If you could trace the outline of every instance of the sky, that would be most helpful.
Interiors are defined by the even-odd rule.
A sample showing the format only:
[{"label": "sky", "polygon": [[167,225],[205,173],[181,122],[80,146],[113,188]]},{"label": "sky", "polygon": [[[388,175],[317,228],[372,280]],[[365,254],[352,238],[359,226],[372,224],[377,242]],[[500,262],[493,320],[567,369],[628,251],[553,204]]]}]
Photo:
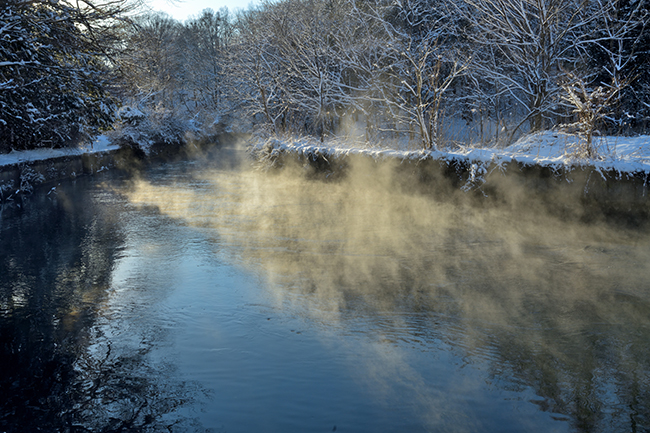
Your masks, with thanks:
[{"label": "sky", "polygon": [[165,12],[177,20],[183,22],[189,17],[198,16],[203,9],[212,8],[215,12],[225,6],[232,12],[238,9],[246,9],[251,5],[259,4],[260,0],[147,0],[147,4],[154,10]]}]

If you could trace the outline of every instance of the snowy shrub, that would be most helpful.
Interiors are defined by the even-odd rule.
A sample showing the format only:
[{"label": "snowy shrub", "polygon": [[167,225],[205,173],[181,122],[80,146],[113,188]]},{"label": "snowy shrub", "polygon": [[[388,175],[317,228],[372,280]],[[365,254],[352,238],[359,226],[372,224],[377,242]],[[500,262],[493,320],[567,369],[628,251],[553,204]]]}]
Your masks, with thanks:
[{"label": "snowy shrub", "polygon": [[189,120],[185,120],[176,115],[175,113],[163,110],[164,111],[155,111],[149,115],[150,135],[154,144],[180,144],[184,142],[184,138],[185,132],[191,128]]},{"label": "snowy shrub", "polygon": [[136,126],[144,120],[146,119],[146,115],[140,110],[136,108],[126,106],[118,109],[118,118],[121,123],[125,125]]},{"label": "snowy shrub", "polygon": [[265,170],[282,166],[281,160],[281,156],[287,146],[286,141],[287,141],[278,136],[273,136],[265,138],[259,136],[252,141],[250,150],[252,158],[256,161],[258,168]]},{"label": "snowy shrub", "polygon": [[31,194],[35,186],[44,182],[46,178],[41,174],[35,171],[29,167],[24,167],[20,174],[20,191],[23,193]]},{"label": "snowy shrub", "polygon": [[572,149],[572,154],[580,158],[592,159],[598,156],[593,144],[593,136],[599,133],[598,127],[611,111],[611,106],[623,86],[599,86],[594,89],[589,89],[582,79],[574,79],[572,82],[563,86],[566,94],[562,96],[562,99],[570,104],[574,107],[573,112],[576,117],[576,122],[566,125],[562,125],[565,129],[574,130],[581,139],[578,145]]},{"label": "snowy shrub", "polygon": [[153,145],[176,145],[181,146],[185,144],[187,135],[199,135],[200,125],[190,120],[181,118],[179,114],[160,107],[156,109],[146,108],[122,107],[120,111],[120,121],[115,125],[115,129],[109,133],[113,141],[123,147],[127,147],[149,154]]},{"label": "snowy shrub", "polygon": [[13,180],[12,180],[4,182],[0,182],[0,203],[7,199],[9,199],[16,189]]}]

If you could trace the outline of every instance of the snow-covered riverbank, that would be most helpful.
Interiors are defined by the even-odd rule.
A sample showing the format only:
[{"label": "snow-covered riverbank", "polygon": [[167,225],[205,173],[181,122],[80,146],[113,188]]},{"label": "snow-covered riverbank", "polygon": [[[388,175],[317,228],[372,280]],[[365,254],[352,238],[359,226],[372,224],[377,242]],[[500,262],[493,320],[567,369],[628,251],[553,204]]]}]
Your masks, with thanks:
[{"label": "snow-covered riverbank", "polygon": [[[615,203],[616,208],[627,207],[631,203],[650,212],[650,202],[647,189],[650,178],[650,136],[626,137],[598,137],[593,144],[596,157],[588,159],[579,157],[576,151],[580,143],[579,137],[557,132],[546,132],[527,136],[506,148],[485,148],[462,146],[441,150],[416,150],[393,144],[370,146],[364,142],[341,138],[333,138],[322,142],[310,137],[279,137],[254,141],[251,149],[259,160],[273,160],[293,155],[314,162],[329,171],[336,171],[329,164],[332,158],[342,161],[352,154],[382,160],[407,161],[418,170],[418,177],[446,177],[456,189],[479,192],[481,196],[502,197],[505,189],[523,188],[532,194],[534,190],[543,188],[551,201],[553,194],[561,195],[573,202],[587,199],[609,204]],[[111,156],[121,148],[111,143],[107,137],[101,135],[90,146],[68,149],[41,149],[0,155],[0,200],[31,191],[33,186],[74,177],[83,173],[93,173],[109,167]],[[547,177],[552,177],[562,182],[550,182]],[[572,191],[567,195],[567,184],[571,184]]]},{"label": "snow-covered riverbank", "polygon": [[6,154],[0,154],[0,202],[9,201],[21,195],[33,193],[35,187],[45,184],[51,185],[65,179],[72,179],[80,175],[99,172],[115,165],[115,157],[120,149],[117,145],[112,144],[106,136],[100,136],[91,143],[81,146],[72,148],[52,149],[44,148],[25,151],[16,151]]},{"label": "snow-covered riverbank", "polygon": [[458,146],[454,149],[436,150],[416,150],[371,146],[350,141],[330,140],[323,143],[310,138],[292,139],[273,138],[256,142],[251,149],[262,167],[279,167],[296,162],[310,176],[314,174],[328,178],[346,177],[360,161],[362,170],[382,169],[383,164],[363,164],[364,160],[386,161],[392,164],[393,171],[383,171],[389,185],[401,188],[405,193],[420,192],[438,199],[471,202],[481,206],[496,206],[509,208],[516,212],[525,211],[542,214],[548,213],[561,219],[585,222],[598,222],[605,221],[637,227],[645,225],[650,217],[650,137],[599,137],[593,142],[594,158],[579,158],[579,137],[555,132],[547,132],[529,136],[506,148],[482,148]]},{"label": "snow-covered riverbank", "polygon": [[205,155],[214,144],[241,139],[238,134],[224,134],[203,137],[196,136],[196,141],[182,140],[153,140],[146,134],[135,136],[122,134],[102,135],[82,146],[58,149],[43,148],[26,151],[13,151],[7,154],[0,154],[0,202],[13,199],[18,196],[31,193],[35,187],[43,185],[53,186],[57,182],[67,179],[73,179],[80,175],[91,174],[114,168],[122,170],[137,170],[150,163],[166,162],[170,160],[197,157],[197,155]]},{"label": "snow-covered riverbank", "polygon": [[[615,171],[619,173],[650,173],[650,136],[622,137],[597,137],[594,141],[594,148],[598,154],[597,158],[587,159],[577,157],[573,151],[578,145],[580,140],[577,136],[555,132],[545,132],[524,137],[513,145],[503,148],[483,148],[472,146],[458,146],[452,150],[414,150],[375,146],[370,146],[347,139],[333,139],[322,143],[318,140],[306,137],[281,139],[277,138],[255,143],[253,149],[260,150],[266,146],[281,151],[287,151],[299,153],[319,153],[337,156],[360,154],[379,158],[461,160],[484,163],[491,162],[498,164],[513,162],[524,164],[555,168],[565,168],[589,166],[606,171]],[[0,167],[21,163],[118,150],[119,146],[110,142],[108,138],[102,135],[89,144],[73,148],[51,149],[44,148],[26,151],[14,151],[8,154],[0,154]]]},{"label": "snow-covered riverbank", "polygon": [[559,132],[544,132],[524,137],[512,145],[504,148],[483,148],[471,146],[459,146],[451,150],[414,150],[375,146],[369,146],[349,140],[333,139],[322,143],[312,138],[272,139],[255,143],[254,150],[269,152],[291,152],[301,154],[320,154],[334,156],[343,156],[357,154],[371,156],[378,159],[393,158],[414,160],[425,159],[434,159],[447,161],[456,160],[466,161],[470,163],[493,163],[497,165],[507,164],[512,162],[530,166],[548,167],[556,170],[561,169],[570,170],[581,167],[592,167],[599,171],[615,172],[620,175],[638,173],[650,174],[650,136],[624,137],[598,137],[594,139],[593,147],[597,154],[595,158],[580,158],[576,151],[580,144],[580,137]]},{"label": "snow-covered riverbank", "polygon": [[29,162],[48,160],[62,157],[77,156],[85,154],[91,154],[118,150],[119,146],[114,144],[109,141],[108,137],[101,135],[92,142],[78,147],[54,149],[45,148],[23,151],[13,151],[7,154],[0,154],[0,167]]}]

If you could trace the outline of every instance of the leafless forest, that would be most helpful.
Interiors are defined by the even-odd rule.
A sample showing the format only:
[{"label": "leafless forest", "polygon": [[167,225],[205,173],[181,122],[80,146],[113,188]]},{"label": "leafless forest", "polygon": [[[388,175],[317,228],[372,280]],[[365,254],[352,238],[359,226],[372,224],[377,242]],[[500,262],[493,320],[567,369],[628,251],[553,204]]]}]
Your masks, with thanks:
[{"label": "leafless forest", "polygon": [[190,132],[198,135],[243,118],[259,134],[306,134],[324,140],[333,135],[354,133],[368,141],[401,140],[421,148],[443,148],[459,141],[505,146],[524,133],[558,127],[590,139],[595,134],[647,134],[650,109],[649,17],[647,0],[284,0],[263,2],[260,6],[235,12],[207,10],[183,24],[163,14],[143,12],[132,0],[7,0],[0,9],[0,152],[38,147],[68,146],[107,129],[125,129],[136,124],[154,140],[181,140]]}]

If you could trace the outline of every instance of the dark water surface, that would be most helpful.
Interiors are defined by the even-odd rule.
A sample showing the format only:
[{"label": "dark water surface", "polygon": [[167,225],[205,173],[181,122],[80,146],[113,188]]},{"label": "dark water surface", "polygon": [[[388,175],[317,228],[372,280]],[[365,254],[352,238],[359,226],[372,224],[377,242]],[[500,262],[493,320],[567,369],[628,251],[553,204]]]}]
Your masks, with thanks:
[{"label": "dark water surface", "polygon": [[0,209],[0,431],[105,432],[113,431],[242,432],[642,432],[650,430],[650,236],[637,230],[564,222],[533,212],[452,205],[397,187],[389,166],[359,162],[345,181],[307,180],[298,169],[272,173],[249,170],[241,150],[225,148],[211,160],[173,163],[151,169],[135,179],[110,173],[59,186],[54,194],[30,196],[24,203],[6,205]]}]

